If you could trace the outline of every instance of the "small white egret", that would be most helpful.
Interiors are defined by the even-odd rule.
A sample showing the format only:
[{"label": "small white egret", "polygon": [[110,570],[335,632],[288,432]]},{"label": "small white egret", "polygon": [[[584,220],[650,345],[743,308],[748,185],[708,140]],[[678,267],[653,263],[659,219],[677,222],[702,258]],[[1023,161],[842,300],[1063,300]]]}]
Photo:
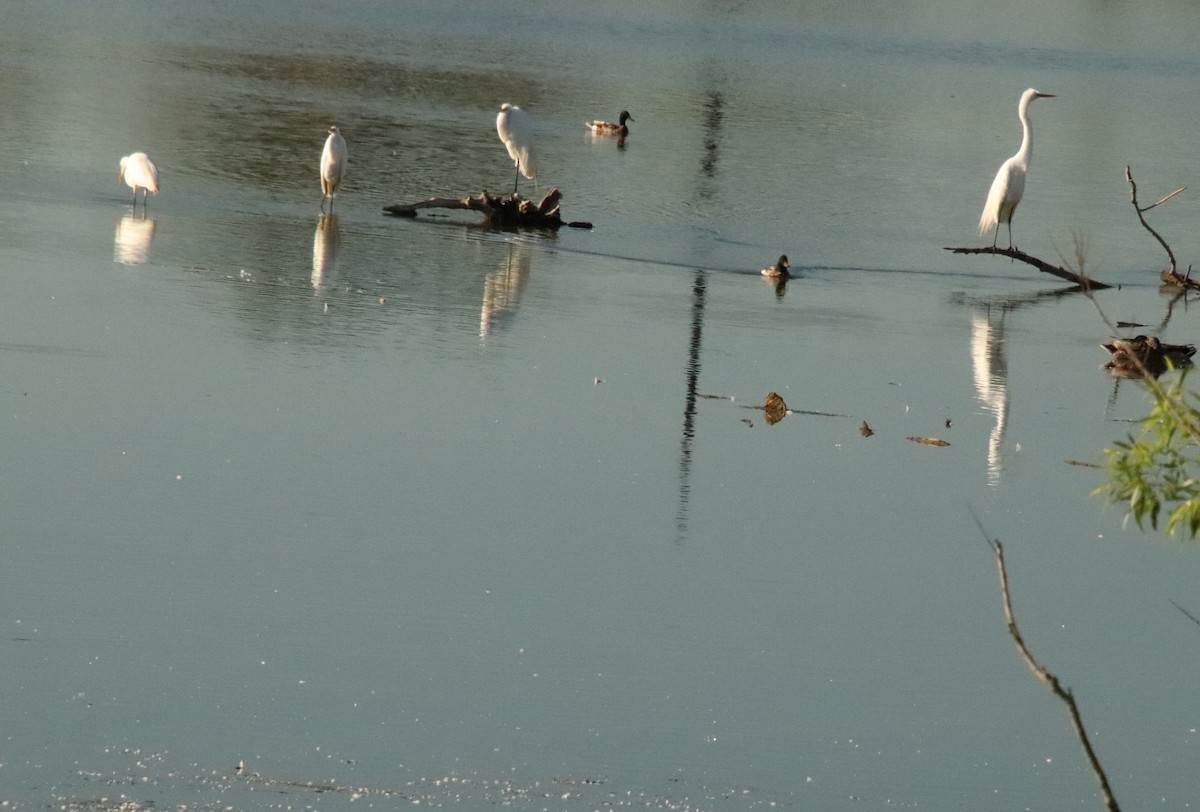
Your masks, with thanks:
[{"label": "small white egret", "polygon": [[624,139],[628,134],[629,130],[626,121],[634,121],[628,111],[621,111],[619,118],[619,123],[615,124],[611,122],[602,120],[595,120],[591,122],[585,122],[585,126],[595,135],[606,136],[614,136]]},{"label": "small white egret", "polygon": [[998,238],[998,230],[1001,223],[1007,223],[1009,234],[1009,248],[1012,248],[1011,222],[1014,211],[1022,198],[1032,153],[1032,129],[1028,114],[1028,106],[1035,99],[1052,97],[1056,94],[1043,93],[1030,87],[1021,96],[1018,108],[1019,118],[1024,132],[1020,149],[1000,167],[990,189],[979,223],[979,232],[982,236],[988,230],[994,230],[993,248]]},{"label": "small white egret", "polygon": [[506,147],[509,154],[516,166],[517,174],[514,179],[514,195],[517,191],[520,174],[529,179],[535,179],[537,174],[537,163],[533,148],[533,119],[519,107],[505,102],[501,107],[496,120],[496,126],[499,137]]},{"label": "small white egret", "polygon": [[144,207],[148,193],[157,194],[159,190],[157,168],[153,161],[143,152],[135,152],[120,159],[119,166],[118,180],[123,180],[133,191],[133,201],[136,208],[138,190],[142,189]]},{"label": "small white egret", "polygon": [[345,174],[348,164],[348,152],[345,140],[336,126],[330,126],[324,130],[330,134],[325,142],[321,157],[320,172],[322,195],[321,207],[323,209],[326,198],[330,200],[330,208],[332,212],[334,198]]}]

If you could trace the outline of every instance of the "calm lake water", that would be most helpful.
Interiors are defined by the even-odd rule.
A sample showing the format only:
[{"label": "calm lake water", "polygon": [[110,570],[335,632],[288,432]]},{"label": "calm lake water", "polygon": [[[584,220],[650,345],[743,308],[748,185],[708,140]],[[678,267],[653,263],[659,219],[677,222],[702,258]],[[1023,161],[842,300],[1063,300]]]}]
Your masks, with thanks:
[{"label": "calm lake water", "polygon": [[[391,809],[415,803],[471,809],[1101,809],[1098,792],[1063,707],[1021,662],[1003,623],[994,562],[972,515],[1007,545],[1014,605],[1031,650],[1074,691],[1119,800],[1127,809],[1194,809],[1200,802],[1200,708],[1191,683],[1200,667],[1200,630],[1172,602],[1200,615],[1200,547],[1137,531],[1091,493],[1102,473],[1065,462],[1093,461],[1148,408],[1143,388],[1103,373],[1106,317],[1146,323],[1170,341],[1195,341],[1195,315],[1156,286],[1165,257],[1131,212],[1123,167],[1131,164],[1145,202],[1192,187],[1151,216],[1185,266],[1200,259],[1197,146],[1200,8],[1188,3],[712,2],[55,2],[12,1],[0,10],[0,269],[3,562],[0,574],[0,805],[10,809]],[[596,225],[555,234],[493,232],[461,213],[399,221],[381,214],[386,204],[507,189],[513,170],[493,126],[503,101],[518,103],[536,118],[542,190],[561,188],[566,218]],[[949,255],[943,246],[983,244],[973,231],[993,173],[1020,143],[1015,103],[1029,85],[1059,96],[1032,106],[1036,147],[1027,193],[1013,225],[1018,246],[1049,260],[1075,260],[1078,241],[1096,277],[1121,286],[1090,300],[1001,257]],[[347,136],[352,164],[333,216],[321,216],[316,164],[329,123]],[[136,213],[116,175],[118,157],[138,149],[158,161],[162,192]],[[624,149],[581,126],[625,109],[635,118]],[[784,252],[800,275],[779,292],[757,273]],[[798,412],[771,426],[754,407],[773,390]],[[948,447],[916,445],[907,436],[942,437]]]}]

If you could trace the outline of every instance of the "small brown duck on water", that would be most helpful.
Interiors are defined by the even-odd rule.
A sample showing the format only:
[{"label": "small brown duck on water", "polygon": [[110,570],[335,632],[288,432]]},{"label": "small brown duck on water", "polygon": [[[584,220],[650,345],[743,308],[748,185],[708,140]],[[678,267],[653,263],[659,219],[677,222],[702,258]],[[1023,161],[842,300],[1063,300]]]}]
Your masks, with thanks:
[{"label": "small brown duck on water", "polygon": [[789,261],[787,255],[781,255],[775,265],[764,268],[761,272],[762,276],[769,278],[778,279],[778,278],[787,279],[791,277],[789,269]]},{"label": "small brown duck on water", "polygon": [[1104,368],[1116,376],[1137,377],[1145,373],[1156,377],[1166,371],[1169,366],[1177,368],[1192,365],[1190,360],[1197,348],[1191,344],[1164,344],[1156,336],[1138,335],[1130,339],[1115,338],[1101,345],[1112,354]]},{"label": "small brown duck on water", "polygon": [[633,120],[628,111],[621,111],[619,118],[619,123],[615,124],[604,120],[597,120],[590,122],[585,122],[585,126],[595,135],[606,136],[615,136],[623,139],[628,135],[629,131],[626,122]]}]

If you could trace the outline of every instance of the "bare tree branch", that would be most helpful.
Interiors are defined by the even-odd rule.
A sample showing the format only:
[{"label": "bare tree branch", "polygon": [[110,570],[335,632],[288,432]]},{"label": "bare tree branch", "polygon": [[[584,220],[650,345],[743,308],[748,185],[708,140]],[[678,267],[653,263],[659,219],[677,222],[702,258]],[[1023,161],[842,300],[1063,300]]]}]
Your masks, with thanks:
[{"label": "bare tree branch", "polygon": [[1114,797],[1106,774],[1088,738],[1078,706],[1070,689],[1064,688],[1058,678],[1037,661],[1029,650],[1018,628],[1011,602],[1003,547],[999,540],[990,538],[976,515],[975,521],[996,558],[999,574],[1001,594],[1006,623],[1020,655],[1037,678],[1046,683],[1054,694],[1066,704],[1074,727],[1093,772],[1099,783],[1106,807],[1109,812],[1119,812],[1119,805]]},{"label": "bare tree branch", "polygon": [[1186,187],[1179,188],[1149,206],[1143,207],[1139,206],[1137,196],[1137,186],[1131,175],[1131,168],[1127,165],[1125,173],[1126,179],[1130,186],[1130,199],[1140,222],[1147,231],[1157,240],[1167,253],[1171,269],[1160,272],[1160,277],[1164,283],[1184,287],[1200,288],[1200,285],[1190,278],[1190,267],[1187,275],[1179,274],[1176,258],[1168,243],[1145,219],[1144,213],[1164,203],[1184,191]]}]

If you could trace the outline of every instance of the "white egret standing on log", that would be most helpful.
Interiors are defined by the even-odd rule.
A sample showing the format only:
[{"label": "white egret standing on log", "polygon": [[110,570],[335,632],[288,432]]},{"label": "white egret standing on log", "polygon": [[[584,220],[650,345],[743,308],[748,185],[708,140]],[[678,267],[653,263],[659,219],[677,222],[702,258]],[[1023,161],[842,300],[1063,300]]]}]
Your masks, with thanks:
[{"label": "white egret standing on log", "polygon": [[1032,129],[1028,114],[1028,106],[1035,99],[1055,96],[1029,87],[1021,96],[1018,108],[1019,117],[1023,130],[1022,142],[1019,151],[1001,166],[991,186],[979,223],[979,234],[986,234],[986,230],[994,230],[993,248],[998,238],[998,230],[1001,223],[1007,223],[1009,234],[1009,248],[1012,249],[1012,237],[1011,224],[1013,213],[1023,196],[1026,178],[1032,154]]},{"label": "white egret standing on log", "polygon": [[320,166],[320,173],[322,192],[321,208],[323,208],[326,199],[330,199],[330,211],[333,207],[333,202],[348,165],[348,152],[345,140],[336,126],[330,126],[324,131],[329,133],[322,152]]},{"label": "white egret standing on log", "polygon": [[537,164],[533,149],[533,126],[531,117],[520,108],[509,103],[503,103],[496,118],[496,126],[499,137],[506,147],[510,156],[515,162],[517,173],[514,179],[514,195],[517,191],[520,174],[529,179],[535,179],[537,174]]},{"label": "white egret standing on log", "polygon": [[136,152],[120,158],[118,180],[122,180],[133,189],[133,201],[136,208],[138,189],[143,190],[143,206],[145,206],[146,197],[149,192],[157,194],[159,190],[156,164],[143,152]]}]

